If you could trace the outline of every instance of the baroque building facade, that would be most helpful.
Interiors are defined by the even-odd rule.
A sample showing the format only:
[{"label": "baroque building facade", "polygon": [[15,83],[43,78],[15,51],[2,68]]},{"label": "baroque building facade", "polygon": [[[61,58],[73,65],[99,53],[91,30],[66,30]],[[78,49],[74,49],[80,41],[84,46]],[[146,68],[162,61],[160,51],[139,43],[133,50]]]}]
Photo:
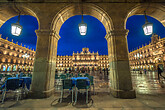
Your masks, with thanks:
[{"label": "baroque building facade", "polygon": [[[13,39],[10,43],[6,37],[6,39],[0,38],[0,71],[3,72],[12,72],[22,70],[29,71],[27,70],[33,71],[33,66],[35,55],[35,51],[25,47],[26,46],[18,45],[18,41],[17,43],[13,43]],[[165,67],[165,49],[165,38],[160,39],[160,36],[153,34],[151,38],[151,42],[147,45],[140,47],[136,50],[133,50],[133,51],[129,53],[129,62],[131,70],[138,70],[142,69],[151,70],[157,70],[158,64],[163,71]],[[57,55],[56,68],[58,71],[69,70],[69,69],[74,70],[82,69],[83,68],[91,70],[97,70],[101,69],[101,70],[109,68],[108,56],[106,55],[101,55],[100,56],[98,52],[94,53],[89,51],[89,48],[82,48],[82,50],[79,54],[79,52],[75,53],[74,51],[71,56],[65,55],[67,56],[61,56]],[[27,53],[28,57],[24,57]]]},{"label": "baroque building facade", "polygon": [[30,71],[28,70],[32,71],[33,67],[33,64],[35,55],[35,51],[25,47],[26,46],[18,45],[18,41],[17,43],[13,43],[13,39],[10,43],[10,41],[8,41],[8,38],[4,39],[0,37],[0,71],[3,72],[15,72],[21,70]]},{"label": "baroque building facade", "polygon": [[56,65],[57,70],[65,70],[65,69],[69,70],[69,68],[73,70],[85,69],[92,70],[97,70],[102,69],[100,70],[107,69],[109,66],[108,59],[108,55],[99,55],[99,54],[97,51],[96,53],[92,52],[89,51],[89,48],[82,48],[82,50],[79,54],[79,52],[75,53],[73,52],[72,56],[57,56],[57,63],[56,61],[57,67]]},{"label": "baroque building facade", "polygon": [[[23,70],[28,71],[28,70],[33,71],[33,66],[35,55],[35,51],[25,47],[26,46],[18,45],[18,43],[13,43],[13,40],[10,42],[7,37],[6,39],[0,38],[0,71],[3,72],[15,72],[21,70],[19,69]],[[99,55],[98,51],[97,53],[92,52],[92,54],[89,50],[89,48],[83,48],[81,52],[80,53],[76,52],[78,53],[74,53],[74,51],[72,56],[57,56],[56,67],[56,68],[58,71],[69,70],[69,69],[73,70],[81,69],[83,68],[92,70],[92,69],[96,70],[101,69],[107,69],[109,65],[108,62],[108,56],[106,55]],[[29,57],[26,57],[27,56]]]},{"label": "baroque building facade", "polygon": [[136,50],[133,50],[133,51],[129,53],[129,62],[131,70],[142,70],[144,69],[149,70],[153,70],[151,71],[157,70],[158,65],[163,71],[165,67],[165,38],[159,38],[161,37],[156,34],[153,34],[151,38],[151,42],[147,45],[140,47]]}]

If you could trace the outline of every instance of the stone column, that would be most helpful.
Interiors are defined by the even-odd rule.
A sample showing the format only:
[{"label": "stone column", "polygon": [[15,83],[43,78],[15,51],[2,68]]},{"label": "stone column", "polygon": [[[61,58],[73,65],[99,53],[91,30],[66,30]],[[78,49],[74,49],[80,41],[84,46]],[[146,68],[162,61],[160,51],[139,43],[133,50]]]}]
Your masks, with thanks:
[{"label": "stone column", "polygon": [[111,93],[114,97],[121,98],[134,98],[136,97],[135,92],[133,89],[132,84],[131,75],[129,65],[128,54],[127,37],[128,30],[113,30],[108,33],[105,38],[106,38],[108,46],[108,54],[110,70],[109,76],[110,82],[110,89]]},{"label": "stone column", "polygon": [[37,30],[36,33],[38,38],[37,39],[37,45],[35,57],[34,68],[34,72],[32,78],[32,85],[30,95],[30,97],[35,98],[43,98],[51,96],[54,92],[54,88],[55,72],[56,64],[57,48],[57,44],[60,37],[53,31],[47,30]]}]

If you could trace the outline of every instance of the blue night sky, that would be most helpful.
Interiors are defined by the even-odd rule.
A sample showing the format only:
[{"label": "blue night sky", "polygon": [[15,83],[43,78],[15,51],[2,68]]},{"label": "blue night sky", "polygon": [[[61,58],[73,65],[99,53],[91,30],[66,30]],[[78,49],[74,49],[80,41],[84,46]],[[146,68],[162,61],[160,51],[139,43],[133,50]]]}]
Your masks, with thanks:
[{"label": "blue night sky", "polygon": [[[104,27],[100,21],[93,17],[88,15],[84,16],[84,22],[87,23],[87,34],[86,36],[82,36],[79,34],[78,25],[81,21],[81,17],[82,16],[78,15],[70,18],[62,25],[60,32],[61,39],[59,40],[58,45],[57,55],[72,55],[73,51],[75,52],[79,51],[80,52],[84,47],[88,47],[90,51],[99,52],[100,55],[107,55],[108,53],[107,46],[107,42],[105,38],[104,38],[106,34],[106,31]],[[11,29],[11,23],[16,23],[17,21],[17,17],[13,17],[3,24],[3,25],[0,29],[0,33],[2,34],[2,38],[4,38],[4,40],[7,36],[10,42],[13,39],[16,44],[17,40],[19,45],[22,43],[24,45],[28,46],[33,49],[37,48],[36,47],[37,38],[35,32],[38,28],[38,23],[36,19],[34,17],[26,15],[22,15],[20,21],[20,23],[23,27],[22,33],[19,37],[13,36],[12,36],[10,31]],[[135,15],[128,18],[127,22],[126,27],[129,31],[128,38],[127,36],[129,50],[131,50],[140,46],[143,44],[147,43],[148,44],[150,40],[151,35],[149,36],[145,36],[142,29],[142,25],[145,23],[145,19],[143,15]],[[155,19],[151,17],[147,16],[149,22],[152,22],[154,26],[154,33],[155,33],[161,36],[161,38],[165,37],[165,29],[163,25],[158,21]]]}]

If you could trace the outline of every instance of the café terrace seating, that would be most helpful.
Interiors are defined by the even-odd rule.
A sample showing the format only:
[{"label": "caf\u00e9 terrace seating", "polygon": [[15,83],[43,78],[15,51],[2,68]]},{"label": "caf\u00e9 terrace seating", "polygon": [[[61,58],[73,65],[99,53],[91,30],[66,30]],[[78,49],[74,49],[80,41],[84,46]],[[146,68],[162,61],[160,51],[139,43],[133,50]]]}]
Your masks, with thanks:
[{"label": "caf\u00e9 terrace seating", "polygon": [[62,79],[62,83],[63,85],[61,90],[61,94],[60,103],[61,103],[63,98],[64,92],[67,88],[70,92],[71,89],[72,93],[72,104],[73,102],[73,87],[74,87],[72,83],[72,79],[64,79],[63,81]]},{"label": "caf\u00e9 terrace seating", "polygon": [[93,86],[93,94],[95,94],[94,83],[94,77],[92,76],[88,76],[88,77],[90,81],[90,86]]},{"label": "caf\u00e9 terrace seating", "polygon": [[86,103],[88,103],[88,90],[90,87],[90,86],[87,81],[86,79],[77,79],[76,84],[77,89],[76,90],[75,103],[76,105],[77,101],[77,95],[79,90],[81,89],[85,89],[86,91]]},{"label": "caf\u00e9 terrace seating", "polygon": [[55,74],[55,85],[57,86],[61,86],[61,94],[60,103],[61,103],[63,98],[64,92],[64,90],[69,89],[67,90],[72,91],[72,104],[73,102],[73,92],[75,92],[75,104],[77,103],[77,99],[78,95],[77,95],[80,89],[81,89],[85,90],[86,94],[86,103],[88,103],[88,91],[91,87],[92,85],[93,87],[93,91],[94,93],[94,89],[93,76],[90,76],[88,73],[84,74],[85,73],[81,74],[82,73],[74,74],[70,73],[66,74],[68,73],[64,74],[64,73],[60,75]]},{"label": "caf\u00e9 terrace seating", "polygon": [[[88,91],[93,85],[93,91],[94,93],[94,89],[93,76],[91,76],[87,73],[81,73],[75,74],[71,73],[68,73],[64,74],[59,74],[61,75],[55,74],[55,82],[56,86],[60,86],[61,94],[60,102],[61,104],[64,94],[65,90],[73,91],[72,92],[72,104],[73,102],[73,92],[75,92],[75,105],[77,101],[77,95],[80,89],[82,89],[86,90],[86,103],[88,103]],[[6,93],[11,92],[15,92],[17,97],[17,101],[21,96],[22,94],[27,93],[30,89],[31,79],[32,75],[30,74],[23,74],[22,77],[13,77],[10,75],[0,75],[2,76],[1,78],[5,76],[6,80],[5,80],[3,85],[1,86],[2,96],[2,102],[3,104],[5,99]],[[16,76],[18,76],[17,74]]]},{"label": "caf\u00e9 terrace seating", "polygon": [[[30,74],[23,74],[21,78],[20,76],[19,78],[18,75],[14,75],[0,74],[1,81],[2,80],[2,79],[6,79],[2,82],[1,82],[0,89],[0,90],[2,93],[2,102],[3,104],[7,93],[14,92],[17,98],[16,98],[18,102],[19,97],[20,99],[23,94],[27,94],[29,92],[31,83],[31,79],[32,75]],[[17,76],[17,77],[12,77],[13,76]]]},{"label": "caf\u00e9 terrace seating", "polygon": [[19,84],[19,81],[21,80],[17,79],[10,79],[6,81],[4,89],[1,91],[3,91],[2,96],[2,103],[4,103],[5,97],[7,92],[14,92],[15,93],[17,97],[17,102],[19,98],[21,93],[22,93],[22,88]]}]

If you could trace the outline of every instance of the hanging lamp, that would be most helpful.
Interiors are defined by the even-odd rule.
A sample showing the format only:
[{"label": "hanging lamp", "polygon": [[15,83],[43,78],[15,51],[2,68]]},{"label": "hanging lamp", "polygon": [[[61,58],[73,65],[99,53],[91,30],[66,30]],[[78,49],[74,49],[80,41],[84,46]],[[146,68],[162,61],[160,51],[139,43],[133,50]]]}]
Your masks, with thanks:
[{"label": "hanging lamp", "polygon": [[12,35],[17,36],[19,36],[21,34],[22,30],[22,26],[19,24],[20,20],[20,15],[21,11],[17,8],[15,3],[14,1],[14,5],[17,10],[18,12],[19,10],[18,21],[16,23],[12,23],[11,26],[11,31]]},{"label": "hanging lamp", "polygon": [[84,36],[85,34],[86,36],[87,30],[87,25],[83,20],[83,5],[82,8],[82,19],[81,23],[79,23],[78,27],[79,25],[79,29],[80,35]]},{"label": "hanging lamp", "polygon": [[148,22],[145,10],[144,12],[145,18],[145,24],[141,27],[143,27],[144,34],[147,35],[151,35],[153,32],[153,23]]}]

